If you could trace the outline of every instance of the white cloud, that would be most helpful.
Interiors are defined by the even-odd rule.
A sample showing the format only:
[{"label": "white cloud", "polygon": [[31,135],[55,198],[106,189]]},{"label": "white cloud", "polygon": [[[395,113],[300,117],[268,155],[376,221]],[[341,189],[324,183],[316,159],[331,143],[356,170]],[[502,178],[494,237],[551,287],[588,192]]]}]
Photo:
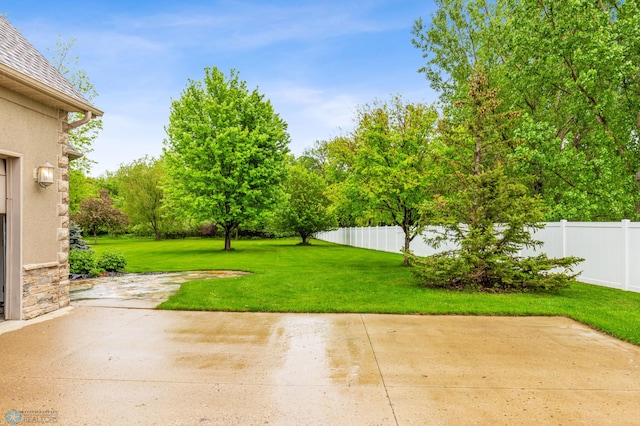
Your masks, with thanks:
[{"label": "white cloud", "polygon": [[255,2],[233,2],[223,1],[204,6],[193,6],[186,3],[172,13],[165,12],[145,15],[121,15],[113,18],[110,25],[130,34],[151,33],[166,43],[178,46],[196,45],[213,47],[224,50],[253,49],[289,41],[321,41],[341,36],[360,33],[383,31],[407,25],[405,23],[395,22],[391,19],[377,20],[367,18],[367,9],[364,3],[355,5],[348,2],[320,2],[280,5]]},{"label": "white cloud", "polygon": [[316,140],[326,140],[344,133],[351,129],[353,116],[356,106],[362,102],[361,96],[354,93],[348,93],[279,81],[265,84],[261,88],[273,105],[275,109],[288,124],[291,137],[291,149],[293,153],[299,154],[306,148],[311,147]]}]

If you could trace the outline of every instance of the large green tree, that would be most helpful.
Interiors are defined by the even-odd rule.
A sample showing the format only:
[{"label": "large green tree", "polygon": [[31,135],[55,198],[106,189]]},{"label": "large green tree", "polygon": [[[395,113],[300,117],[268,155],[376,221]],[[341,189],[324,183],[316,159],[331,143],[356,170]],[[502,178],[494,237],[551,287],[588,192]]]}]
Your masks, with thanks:
[{"label": "large green tree", "polygon": [[277,203],[281,193],[281,184],[286,174],[285,163],[289,137],[286,124],[274,110],[271,104],[257,89],[249,91],[245,82],[240,80],[237,72],[232,69],[228,79],[218,68],[206,68],[203,81],[190,81],[181,98],[172,102],[164,150],[169,180],[167,191],[173,205],[195,218],[204,221],[213,221],[225,230],[225,250],[231,250],[231,234],[241,224],[254,222]]},{"label": "large green tree", "polygon": [[315,170],[309,170],[301,160],[289,164],[287,178],[284,183],[284,188],[286,199],[276,213],[275,224],[281,230],[294,232],[301,236],[301,245],[307,245],[309,239],[314,233],[329,230],[336,227],[337,223],[335,217],[330,210],[330,201],[327,195],[328,186],[322,176]]},{"label": "large green tree", "polygon": [[444,105],[451,105],[465,96],[474,69],[481,65],[492,84],[500,87],[505,107],[523,111],[523,121],[512,131],[528,142],[519,148],[523,160],[517,172],[535,176],[528,185],[550,208],[546,219],[601,220],[617,220],[623,218],[638,218],[640,214],[640,185],[637,178],[640,167],[640,145],[637,140],[640,129],[640,6],[638,2],[603,0],[437,0],[437,9],[427,24],[419,19],[414,29],[414,44],[423,50],[426,61],[423,71],[435,89],[441,92]]},{"label": "large green tree", "polygon": [[357,114],[357,127],[353,134],[356,148],[351,172],[345,183],[349,192],[363,201],[366,213],[375,220],[400,226],[404,233],[405,265],[409,265],[407,255],[412,240],[424,230],[429,220],[419,212],[420,204],[432,198],[437,189],[439,169],[432,152],[436,121],[438,117],[435,108],[419,103],[407,103],[399,96],[395,96],[386,102],[377,102],[361,107]]}]

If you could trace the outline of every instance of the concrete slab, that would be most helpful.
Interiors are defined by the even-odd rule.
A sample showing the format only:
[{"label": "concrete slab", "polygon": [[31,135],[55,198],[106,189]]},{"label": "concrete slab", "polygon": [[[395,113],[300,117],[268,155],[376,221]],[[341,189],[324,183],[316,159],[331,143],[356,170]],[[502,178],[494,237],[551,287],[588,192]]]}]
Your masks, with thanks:
[{"label": "concrete slab", "polygon": [[[63,315],[0,334],[0,362],[4,369],[0,379],[0,420],[12,409],[30,415],[54,416],[58,424],[176,424],[376,425],[459,424],[637,424],[640,417],[640,348],[601,334],[566,318],[530,318],[332,314],[304,315],[298,314],[177,312],[80,306]],[[10,322],[0,324],[0,332]]]},{"label": "concrete slab", "polygon": [[567,318],[530,317],[392,316],[367,315],[364,320],[399,424],[459,424],[461,420],[468,424],[640,424],[640,348],[609,337]]}]

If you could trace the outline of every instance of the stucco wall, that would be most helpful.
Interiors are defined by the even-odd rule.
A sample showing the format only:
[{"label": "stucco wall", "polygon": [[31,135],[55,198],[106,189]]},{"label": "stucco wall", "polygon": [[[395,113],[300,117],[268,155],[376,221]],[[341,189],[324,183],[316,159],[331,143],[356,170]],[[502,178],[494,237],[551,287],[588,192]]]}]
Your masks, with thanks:
[{"label": "stucco wall", "polygon": [[61,201],[57,183],[44,190],[33,181],[33,170],[47,161],[56,167],[55,179],[56,183],[62,178],[59,166],[61,151],[59,140],[62,125],[57,109],[48,107],[0,87],[0,150],[18,153],[23,156],[22,185],[22,212],[23,224],[22,235],[23,263],[27,265],[58,262],[59,244],[58,230],[60,226],[59,205]]},{"label": "stucco wall", "polygon": [[[62,129],[62,124],[66,117],[66,113],[0,87],[0,154],[7,158],[8,170],[7,180],[8,184],[7,241],[7,277],[5,297],[5,314],[8,319],[28,319],[69,305],[69,278],[68,253],[69,247],[68,176],[67,135]],[[54,184],[45,189],[39,186],[33,179],[33,170],[48,161],[55,168]]]}]

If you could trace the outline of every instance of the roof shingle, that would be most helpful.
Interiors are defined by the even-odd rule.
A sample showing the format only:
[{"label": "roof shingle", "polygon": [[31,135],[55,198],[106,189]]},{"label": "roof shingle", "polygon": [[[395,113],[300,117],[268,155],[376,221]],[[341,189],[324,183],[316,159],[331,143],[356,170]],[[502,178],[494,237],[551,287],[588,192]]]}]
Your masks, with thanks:
[{"label": "roof shingle", "polygon": [[9,67],[85,104],[90,104],[77,89],[32,45],[21,35],[19,31],[10,24],[4,16],[0,14],[0,62]]}]

